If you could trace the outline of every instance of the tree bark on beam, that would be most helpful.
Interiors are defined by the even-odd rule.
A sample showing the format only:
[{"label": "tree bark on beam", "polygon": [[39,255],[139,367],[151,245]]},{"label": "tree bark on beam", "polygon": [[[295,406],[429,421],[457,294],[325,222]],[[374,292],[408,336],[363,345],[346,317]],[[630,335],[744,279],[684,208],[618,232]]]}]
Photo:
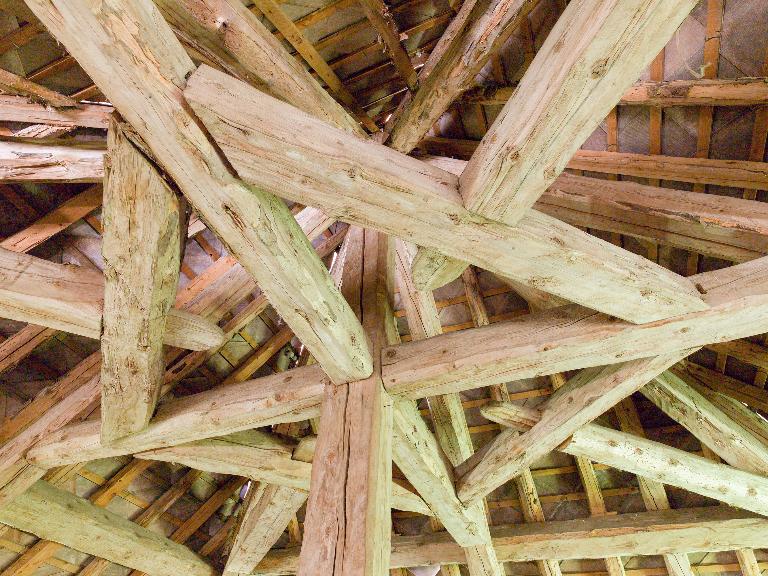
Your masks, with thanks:
[{"label": "tree bark on beam", "polygon": [[689,314],[660,322],[637,326],[573,305],[564,306],[486,327],[442,335],[425,341],[407,343],[384,350],[383,361],[384,384],[393,395],[418,398],[594,366],[598,366],[658,355],[662,351],[680,350],[768,332],[768,256],[742,264],[690,277],[712,308],[705,312]]},{"label": "tree bark on beam", "polygon": [[[335,129],[236,80],[208,68],[201,68],[189,80],[186,96],[239,173],[245,179],[304,204],[313,205],[343,220],[442,250],[459,259],[473,261],[481,267],[631,321],[643,322],[706,308],[688,281],[650,262],[543,215],[531,211],[516,228],[490,221],[464,209],[458,196],[457,179],[453,175],[371,141],[365,141]],[[288,115],[294,119],[290,129],[275,120]]]},{"label": "tree bark on beam", "polygon": [[685,351],[603,367],[585,369],[572,378],[549,399],[543,411],[541,420],[529,431],[521,435],[515,430],[505,431],[457,468],[457,493],[462,502],[469,503],[485,496],[507,481],[515,477],[558,446],[583,425],[593,420],[642,387],[669,367],[689,354],[692,350]]},{"label": "tree bark on beam", "polygon": [[[372,361],[361,327],[283,202],[262,190],[246,185],[233,174],[184,101],[182,89],[195,66],[153,3],[148,0],[137,0],[128,4],[112,0],[95,5],[85,0],[26,0],[27,5],[77,60],[143,140],[161,167],[167,172],[204,220],[259,283],[271,303],[336,382],[365,378],[371,373]],[[134,57],[137,51],[146,56],[139,61]]]},{"label": "tree bark on beam", "polygon": [[0,508],[0,522],[34,534],[41,538],[58,542],[83,553],[104,558],[117,564],[144,571],[157,576],[177,576],[182,573],[191,576],[216,576],[219,572],[187,547],[177,544],[114,513],[96,506],[81,498],[41,481],[34,484],[31,488],[11,502]]},{"label": "tree bark on beam", "polygon": [[[622,514],[584,519],[493,527],[492,532],[494,546],[502,562],[526,562],[545,559],[600,559],[606,556],[625,556],[726,551],[746,547],[760,548],[765,545],[765,532],[768,528],[768,519],[725,507],[699,508]],[[464,561],[463,550],[446,534],[393,537],[392,568],[459,563]],[[285,575],[296,574],[298,550],[294,549],[270,551],[254,574]]]},{"label": "tree bark on beam", "polygon": [[154,412],[160,395],[164,373],[163,337],[168,316],[176,295],[181,257],[186,239],[186,205],[163,179],[154,166],[131,141],[125,131],[125,126],[113,120],[108,133],[109,161],[104,183],[103,234],[102,248],[105,280],[101,338],[102,363],[101,368],[101,439],[106,444],[145,428]]},{"label": "tree bark on beam", "polygon": [[[697,2],[693,0],[577,0],[571,2],[558,20],[523,77],[517,89],[487,132],[459,179],[459,189],[465,206],[470,212],[511,225],[516,225],[565,167],[569,159],[605,118],[624,92],[665,45]],[[466,267],[467,263],[447,258],[433,250],[423,249],[414,262],[414,277],[423,288],[435,289],[457,278]]]},{"label": "tree bark on beam", "polygon": [[343,263],[341,289],[352,309],[357,311],[371,344],[374,357],[374,372],[368,379],[341,385],[326,384],[320,413],[319,428],[305,521],[305,531],[298,574],[308,576],[319,573],[337,576],[372,576],[382,574],[389,566],[391,529],[392,469],[392,402],[381,381],[380,351],[392,333],[393,319],[393,255],[391,243],[386,236],[375,231],[352,227],[347,234],[339,256]]},{"label": "tree bark on beam", "polygon": [[[100,338],[103,307],[104,276],[99,272],[73,266],[58,264],[31,256],[0,249],[0,315],[7,318],[39,325],[96,339]],[[194,350],[205,350],[222,344],[223,333],[215,324],[196,315],[179,309],[171,309],[162,342],[176,347]]]}]

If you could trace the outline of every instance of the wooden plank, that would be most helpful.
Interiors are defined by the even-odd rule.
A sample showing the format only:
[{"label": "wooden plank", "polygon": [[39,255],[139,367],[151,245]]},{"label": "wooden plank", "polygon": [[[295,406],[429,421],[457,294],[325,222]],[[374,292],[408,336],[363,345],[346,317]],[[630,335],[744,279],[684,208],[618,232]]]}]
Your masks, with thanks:
[{"label": "wooden plank", "polygon": [[[709,497],[737,507],[764,515],[768,509],[763,495],[768,489],[768,480],[763,476],[745,471],[653,441],[593,424],[585,424],[557,449],[575,456],[582,456],[603,464]],[[542,416],[537,410],[523,409],[511,403],[500,403],[483,408],[484,415],[500,423],[513,426],[517,429],[525,428]]]},{"label": "wooden plank", "polygon": [[[100,338],[103,305],[104,277],[100,272],[74,266],[68,266],[0,248],[0,315],[7,318],[65,331],[92,338]],[[214,323],[182,310],[171,309],[163,340],[166,344],[194,350],[203,350],[222,344],[223,333]]]},{"label": "wooden plank", "polygon": [[[56,331],[44,327],[32,325],[27,325],[12,336],[1,343],[0,344],[0,373],[7,371],[15,366],[32,352],[37,346],[56,334]],[[5,440],[1,431],[0,433],[0,443]],[[5,426],[5,421],[1,426]]]},{"label": "wooden plank", "polygon": [[527,378],[657,355],[661,346],[682,349],[764,333],[768,327],[760,318],[768,308],[765,289],[768,273],[768,259],[762,258],[721,270],[700,274],[691,278],[712,307],[708,312],[690,314],[661,322],[637,326],[621,322],[574,305],[564,306],[486,327],[442,335],[426,341],[407,343],[386,349],[383,356],[384,384],[392,394],[416,398],[486,386]]},{"label": "wooden plank", "polygon": [[[211,55],[227,69],[270,94],[292,104],[310,114],[354,133],[364,134],[360,126],[284,47],[253,12],[245,7],[242,2],[234,0],[158,0],[156,4],[169,24],[187,40],[193,41],[196,48],[204,53]],[[217,25],[221,18],[227,21],[225,27]]]},{"label": "wooden plank", "polygon": [[419,74],[419,88],[410,98],[406,98],[394,114],[387,127],[389,133],[388,144],[396,150],[406,153],[411,151],[456,98],[471,85],[491,56],[500,49],[513,31],[537,4],[531,0],[515,0],[511,2],[495,3],[484,0],[471,0],[464,3],[456,16],[445,31]]},{"label": "wooden plank", "polygon": [[[594,518],[494,527],[494,544],[500,559],[505,562],[525,562],[551,558],[568,559],[599,559],[607,555],[628,556],[686,552],[707,552],[726,551],[748,546],[760,547],[764,545],[764,530],[768,529],[768,519],[724,507],[697,508],[612,515]],[[435,564],[462,563],[464,551],[446,534],[393,537],[392,568]],[[291,549],[269,552],[254,574],[292,574],[296,572],[298,550]]]},{"label": "wooden plank", "polygon": [[[456,258],[474,262],[484,268],[624,318],[645,322],[683,311],[701,309],[705,306],[684,280],[651,263],[539,213],[531,213],[515,228],[481,218],[461,207],[455,176],[371,141],[354,138],[210,68],[201,68],[190,78],[185,94],[242,177],[305,205],[313,205],[342,220],[404,238],[421,245],[436,248]],[[274,120],[289,114],[294,120],[290,131]],[[296,134],[312,134],[312,138],[297,138]],[[578,281],[589,276],[589,282]]]},{"label": "wooden plank", "polygon": [[[761,204],[740,199],[644,185],[629,181],[609,180],[562,173],[534,205],[537,210],[575,226],[612,232],[736,262],[754,259],[768,252],[765,234],[768,229],[768,213]],[[460,175],[466,165],[466,161],[441,157],[424,157],[424,161]]]},{"label": "wooden plank", "polygon": [[[43,482],[37,482],[28,491],[0,509],[0,521],[21,530],[35,534],[39,537],[58,542],[79,551],[104,558],[121,565],[143,570],[158,576],[171,576],[181,573],[197,576],[215,576],[218,572],[204,560],[188,549],[146,529],[140,527],[120,516],[105,509],[100,509],[83,499]],[[79,526],[78,530],[72,530],[73,523]]]},{"label": "wooden plank", "polygon": [[361,0],[360,5],[367,18],[378,33],[388,55],[409,90],[414,91],[417,87],[417,74],[406,51],[400,41],[400,31],[386,3],[382,0]]},{"label": "wooden plank", "polygon": [[381,382],[380,351],[387,342],[387,323],[392,324],[393,273],[393,254],[389,239],[378,232],[352,227],[347,233],[342,249],[343,266],[341,284],[343,293],[353,309],[359,311],[361,321],[370,340],[375,359],[373,374],[366,380],[340,385],[325,385],[320,415],[319,430],[304,525],[305,531],[298,572],[307,576],[319,573],[338,575],[380,575],[389,565],[391,528],[392,440],[392,403]]},{"label": "wooden plank", "polygon": [[[690,79],[665,81],[661,78],[637,82],[624,92],[618,104],[625,106],[647,106],[658,108],[677,106],[750,106],[764,104],[768,99],[768,82],[765,77],[746,77],[730,79]],[[517,86],[494,86],[476,88],[462,95],[462,102],[471,102],[486,105],[504,105],[511,97]]]},{"label": "wooden plank", "polygon": [[77,107],[77,100],[46,88],[32,81],[21,76],[5,70],[0,69],[0,87],[4,91],[13,94],[26,96],[47,104],[56,108]]},{"label": "wooden plank", "polygon": [[690,350],[603,367],[585,369],[572,378],[547,401],[540,421],[528,432],[519,436],[515,431],[503,432],[481,450],[457,468],[457,493],[463,502],[468,503],[483,497],[508,480],[514,478],[524,470],[565,441],[571,434],[647,384],[650,380],[688,354]]},{"label": "wooden plank", "polygon": [[289,522],[306,501],[308,493],[290,488],[261,483],[251,488],[246,500],[244,512],[235,533],[234,543],[228,557],[223,576],[237,576],[241,574],[250,574],[281,536]]},{"label": "wooden plank", "polygon": [[101,144],[88,143],[75,145],[36,144],[30,141],[0,141],[0,182],[68,182],[72,183],[83,182],[101,182],[104,176],[103,165],[104,151]]},{"label": "wooden plank", "polygon": [[305,37],[288,16],[283,12],[278,3],[273,0],[257,0],[253,5],[264,14],[275,27],[296,50],[301,57],[306,61],[328,87],[331,92],[337,95],[338,99],[348,107],[355,116],[369,131],[374,132],[378,131],[378,127],[375,123],[359,105],[353,95],[344,85],[341,80],[316,49]]},{"label": "wooden plank", "polygon": [[102,204],[102,191],[101,186],[91,186],[60,205],[22,230],[0,241],[0,247],[16,252],[26,253],[67,228],[74,223],[97,209]]},{"label": "wooden plank", "polygon": [[101,343],[102,362],[101,367],[101,437],[105,444],[144,429],[155,410],[163,381],[164,371],[163,341],[168,315],[176,296],[182,250],[186,239],[186,203],[180,199],[126,134],[126,126],[113,121],[108,132],[109,162],[105,177],[104,194],[102,255],[104,259],[104,304],[102,318]]},{"label": "wooden plank", "polygon": [[[194,65],[153,3],[143,0],[124,5],[92,4],[86,0],[54,2],[30,0],[28,6],[77,60],[143,140],[159,164],[175,182],[210,228],[222,239],[246,270],[259,280],[261,288],[275,308],[334,379],[341,382],[364,377],[371,373],[371,359],[361,327],[333,284],[324,265],[316,255],[283,202],[259,189],[247,186],[237,179],[203,131],[184,99],[181,89]],[[141,46],[150,65],[142,67],[136,59],[133,46]],[[115,25],[114,10],[120,13],[119,26]]]},{"label": "wooden plank", "polygon": [[53,108],[22,96],[2,95],[0,99],[0,120],[10,122],[16,122],[64,127],[86,127],[106,129],[113,111],[112,107],[107,105],[87,104],[80,104],[74,108]]},{"label": "wooden plank", "polygon": [[[625,91],[637,78],[672,36],[682,21],[696,4],[696,0],[620,0],[591,0],[588,10],[579,1],[570,3],[547,37],[514,93],[485,135],[459,178],[459,188],[466,208],[471,212],[514,226],[563,170],[571,157],[610,112]],[[425,284],[434,289],[456,278],[467,265],[462,262],[443,258],[434,252],[418,256],[414,276],[422,277],[426,265],[435,278]]]}]

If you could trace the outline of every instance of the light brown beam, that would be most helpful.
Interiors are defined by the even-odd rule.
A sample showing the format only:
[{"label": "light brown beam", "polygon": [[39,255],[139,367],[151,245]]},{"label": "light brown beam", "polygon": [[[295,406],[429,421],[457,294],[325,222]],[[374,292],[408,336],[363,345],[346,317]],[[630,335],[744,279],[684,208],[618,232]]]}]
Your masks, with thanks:
[{"label": "light brown beam", "polygon": [[[107,2],[95,5],[85,0],[26,0],[28,6],[75,58],[146,144],[157,162],[174,181],[212,231],[220,237],[246,270],[255,277],[272,304],[335,381],[365,378],[371,371],[371,357],[359,322],[332,283],[330,276],[283,202],[262,190],[247,185],[237,178],[199,125],[197,119],[184,101],[182,89],[195,66],[153,3],[148,0],[138,0],[128,4]],[[145,56],[142,67],[134,55],[139,46]]]},{"label": "light brown beam", "polygon": [[[746,77],[731,79],[702,79],[641,81],[634,84],[624,92],[618,104],[628,106],[648,106],[658,108],[677,106],[752,106],[768,103],[768,80],[764,77]],[[516,90],[516,86],[492,86],[473,89],[462,96],[462,102],[471,102],[486,105],[504,105]]]},{"label": "light brown beam", "polygon": [[[260,89],[336,126],[355,133],[364,134],[360,126],[284,47],[276,36],[271,33],[256,15],[239,0],[156,0],[156,4],[173,29],[184,38],[193,41],[196,47],[235,72]],[[216,24],[222,19],[226,20],[226,27]]]},{"label": "light brown beam", "polygon": [[[494,545],[502,562],[525,562],[554,558],[563,559],[599,559],[607,555],[618,556],[657,555],[666,553],[727,551],[747,546],[756,547],[764,546],[764,535],[768,527],[768,520],[745,512],[722,507],[699,508],[622,514],[594,518],[494,527],[492,531]],[[445,534],[393,537],[392,568],[463,562],[463,550]],[[298,549],[270,551],[254,574],[295,574],[297,565]]]},{"label": "light brown beam", "polygon": [[243,515],[234,531],[234,542],[228,556],[223,576],[238,576],[242,574],[250,574],[282,535],[290,521],[307,499],[307,493],[292,488],[261,483],[251,486],[245,502]]},{"label": "light brown beam", "polygon": [[[594,424],[587,424],[572,434],[558,449],[575,456],[582,456],[612,467],[646,477],[658,482],[675,486],[741,508],[764,515],[768,514],[768,504],[765,496],[768,492],[768,479],[764,476],[748,472],[650,440]],[[497,422],[519,429],[524,429],[535,423],[540,414],[537,410],[526,409],[512,403],[499,403],[484,407],[483,414]]]},{"label": "light brown beam", "polygon": [[338,257],[342,263],[341,290],[352,308],[357,311],[370,341],[375,360],[373,373],[368,379],[341,385],[325,384],[321,406],[318,435],[304,525],[305,532],[299,566],[299,575],[324,574],[338,576],[381,575],[389,565],[391,528],[392,441],[392,401],[382,386],[380,356],[382,347],[390,343],[388,337],[393,333],[393,246],[386,236],[376,231],[350,227]]},{"label": "light brown beam", "polygon": [[0,141],[0,182],[65,182],[69,183],[84,182],[100,182],[103,178],[103,161],[104,149],[101,143],[83,143],[75,145],[66,145],[40,144],[28,141]]},{"label": "light brown beam", "polygon": [[347,106],[354,115],[369,131],[374,132],[380,130],[375,123],[360,106],[355,98],[328,64],[322,57],[316,48],[306,39],[302,33],[274,0],[256,0],[254,4],[268,19],[326,84],[330,92],[334,93],[341,102]]},{"label": "light brown beam", "polygon": [[388,146],[408,154],[461,93],[470,87],[490,57],[498,51],[514,30],[537,4],[535,0],[514,0],[510,2],[491,2],[487,0],[472,0],[465,2],[444,33],[419,74],[419,89],[412,95],[404,98],[385,128],[388,138]]},{"label": "light brown beam", "polygon": [[360,0],[360,5],[367,18],[378,33],[389,57],[392,61],[400,76],[410,91],[414,91],[417,87],[417,74],[406,51],[400,41],[400,31],[389,8],[383,0]]},{"label": "light brown beam", "polygon": [[689,354],[691,349],[674,353],[669,353],[655,358],[636,360],[620,364],[585,369],[572,378],[549,399],[543,408],[541,420],[529,431],[521,435],[515,430],[504,431],[491,442],[457,468],[457,494],[464,503],[473,502],[485,496],[505,482],[516,477],[538,460],[556,448],[584,425],[607,411],[619,402],[641,388],[653,378]]},{"label": "light brown beam", "polygon": [[[703,158],[694,158],[585,150],[578,150],[567,164],[568,169],[609,174],[616,174],[671,181],[721,185],[731,187],[761,190],[768,188],[768,169],[763,162],[740,160],[727,160]],[[420,149],[432,154],[455,156],[461,158],[469,158],[478,145],[478,141],[441,138],[426,138],[420,144]]]},{"label": "light brown beam", "polygon": [[764,257],[731,268],[695,275],[692,279],[712,308],[705,312],[689,314],[661,322],[637,326],[573,305],[565,306],[486,327],[442,335],[426,341],[407,343],[384,350],[384,383],[392,394],[416,398],[452,391],[458,391],[571,370],[658,355],[663,350],[684,349],[768,332],[768,258]]},{"label": "light brown beam", "polygon": [[[104,276],[98,272],[78,267],[59,264],[31,256],[0,249],[0,315],[10,319],[32,323],[92,338],[100,338],[104,285]],[[167,344],[193,350],[203,350],[222,344],[223,333],[215,324],[196,315],[172,308],[163,340]]]},{"label": "light brown beam", "polygon": [[[384,146],[346,134],[210,68],[200,68],[190,79],[185,95],[242,177],[305,205],[313,205],[338,218],[447,252],[452,256],[550,292],[633,321],[644,322],[706,307],[686,280],[654,264],[534,211],[514,228],[482,218],[465,210],[460,202],[456,177]],[[276,119],[289,115],[294,119],[290,130]]]},{"label": "light brown beam", "polygon": [[105,558],[117,564],[145,571],[157,576],[175,576],[182,573],[191,576],[214,576],[219,573],[204,560],[186,547],[175,543],[156,533],[141,527],[110,511],[98,508],[85,500],[65,491],[56,488],[45,482],[37,482],[25,493],[0,509],[0,521],[23,531],[32,533],[47,540],[52,540],[84,553]]},{"label": "light brown beam", "polygon": [[[416,290],[411,279],[411,263],[417,247],[400,240],[396,240],[396,255],[400,300],[405,309],[410,333],[413,340],[428,338],[443,333],[433,294],[429,292]],[[459,394],[449,394],[428,399],[429,410],[438,444],[453,467],[473,455],[474,449]],[[487,539],[481,544],[465,548],[470,576],[503,576],[503,568],[497,559],[487,531],[487,518],[483,526],[482,515],[475,515],[481,533],[487,534]],[[413,476],[412,484],[418,489],[432,490],[432,485],[427,484],[431,475],[428,471],[417,469],[422,460],[410,457],[406,462],[401,462],[399,466],[409,479]],[[421,436],[427,445],[433,444],[428,431]],[[405,406],[402,418],[409,418],[410,406]],[[433,525],[439,527],[442,523],[439,516]],[[455,493],[448,492],[447,496],[452,499]],[[395,440],[400,441],[402,436],[396,435]],[[454,573],[459,567],[452,564]],[[483,511],[488,510],[482,502]],[[452,519],[448,516],[447,520],[450,524]],[[438,460],[434,467],[440,466]]]},{"label": "light brown beam", "polygon": [[103,129],[107,128],[113,108],[107,105],[81,104],[74,108],[54,108],[38,103],[28,97],[9,95],[1,95],[0,100],[0,120],[8,122],[15,122],[64,127],[86,127]]},{"label": "light brown beam", "polygon": [[186,239],[186,202],[178,197],[155,167],[129,139],[126,125],[113,120],[108,131],[108,167],[105,173],[102,253],[104,260],[104,301],[101,331],[102,441],[108,444],[119,438],[143,430],[153,414],[162,388],[164,371],[163,340],[169,313],[176,295],[181,257]]},{"label": "light brown beam", "polygon": [[[308,492],[310,491],[311,462],[314,457],[314,443],[306,442],[295,447],[278,437],[258,431],[246,431],[232,434],[139,453],[138,458],[180,463],[205,471],[248,477],[258,481]],[[392,482],[392,506],[397,509],[428,515],[433,514],[425,503],[418,495]]]},{"label": "light brown beam", "polygon": [[[669,40],[695,4],[697,0],[573,0],[556,22],[512,96],[485,135],[459,178],[459,188],[465,207],[478,215],[514,226],[562,171],[574,153],[601,123],[625,91]],[[422,248],[414,261],[414,277],[421,286],[434,289],[456,279],[466,267],[466,262],[449,259],[432,250]]]},{"label": "light brown beam", "polygon": [[44,242],[95,210],[102,205],[102,186],[94,185],[66,201],[49,212],[22,230],[0,241],[0,247],[16,252],[26,253]]},{"label": "light brown beam", "polygon": [[[768,209],[761,203],[736,198],[642,185],[634,182],[561,174],[536,203],[535,209],[572,225],[622,234],[736,262],[750,260],[768,253]],[[429,156],[422,160],[458,175],[467,163],[463,160]]]},{"label": "light brown beam", "polygon": [[77,100],[46,88],[34,82],[23,77],[8,71],[0,69],[0,87],[3,91],[18,95],[27,96],[56,108],[77,107]]}]

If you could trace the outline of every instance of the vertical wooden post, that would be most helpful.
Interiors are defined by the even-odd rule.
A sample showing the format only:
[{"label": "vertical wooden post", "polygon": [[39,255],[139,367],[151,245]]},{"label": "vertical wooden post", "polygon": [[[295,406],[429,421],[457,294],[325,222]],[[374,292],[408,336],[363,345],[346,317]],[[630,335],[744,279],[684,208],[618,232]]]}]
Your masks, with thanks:
[{"label": "vertical wooden post", "polygon": [[338,576],[380,576],[388,570],[391,541],[391,470],[392,404],[383,387],[379,360],[381,348],[396,338],[391,305],[393,256],[389,240],[384,234],[352,227],[348,232],[339,257],[344,258],[341,289],[353,309],[358,312],[371,344],[375,363],[373,375],[365,380],[326,387],[322,407],[305,522],[305,535],[300,556],[298,572],[300,576],[319,574]]}]

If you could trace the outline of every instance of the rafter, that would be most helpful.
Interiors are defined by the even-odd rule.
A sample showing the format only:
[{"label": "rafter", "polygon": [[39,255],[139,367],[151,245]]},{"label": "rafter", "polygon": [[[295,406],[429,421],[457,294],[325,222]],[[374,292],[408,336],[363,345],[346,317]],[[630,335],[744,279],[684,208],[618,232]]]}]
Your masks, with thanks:
[{"label": "rafter", "polygon": [[[326,269],[314,253],[284,203],[259,189],[247,186],[236,178],[202,130],[184,101],[181,89],[194,65],[154,5],[146,0],[129,3],[91,5],[86,1],[53,3],[40,0],[28,0],[27,4],[53,35],[67,47],[147,145],[158,162],[168,173],[211,229],[220,236],[245,268],[255,277],[272,304],[334,379],[340,381],[365,377],[371,372],[371,358],[359,323],[332,283]],[[130,48],[138,46],[149,54],[143,62],[151,62],[152,66],[140,67]],[[120,26],[115,26],[114,11],[120,14]]]},{"label": "rafter", "polygon": [[[59,542],[79,551],[104,558],[121,565],[142,570],[160,576],[173,576],[181,573],[193,576],[215,576],[218,572],[203,559],[184,546],[174,543],[152,531],[142,528],[114,513],[97,507],[83,499],[43,482],[38,482],[27,491],[0,509],[0,521],[21,530],[33,533],[42,538]],[[72,530],[73,525],[78,526],[78,530]]]},{"label": "rafter", "polygon": [[0,182],[86,182],[90,183],[101,182],[104,176],[103,165],[104,150],[102,143],[81,143],[70,145],[40,144],[25,139],[25,141],[0,141]]},{"label": "rafter", "polygon": [[54,108],[38,103],[31,99],[22,96],[2,95],[0,99],[0,120],[10,122],[18,122],[63,127],[86,127],[106,129],[113,111],[112,107],[107,105],[81,104],[74,108]]},{"label": "rafter", "polygon": [[[460,260],[471,261],[487,269],[624,318],[640,322],[706,308],[687,281],[659,267],[546,216],[532,212],[515,228],[492,222],[465,210],[459,202],[457,180],[453,175],[396,152],[375,142],[360,140],[335,129],[210,68],[201,68],[191,77],[185,94],[239,173],[245,179],[304,204],[317,206],[341,219],[449,252]],[[275,120],[288,114],[293,118],[292,130],[288,131]],[[312,138],[296,138],[298,133],[312,134]],[[327,160],[329,153],[335,158],[331,165]],[[588,284],[578,280],[589,276]]]},{"label": "rafter", "polygon": [[[570,158],[617,103],[624,92],[671,37],[696,3],[692,0],[604,0],[587,6],[579,1],[572,1],[560,17],[523,77],[517,89],[486,134],[459,178],[459,189],[465,206],[470,212],[515,226],[565,167]],[[414,276],[422,286],[434,289],[458,277],[466,266],[466,262],[451,260],[432,250],[423,249],[414,262]],[[548,82],[540,80],[548,75]]]}]

